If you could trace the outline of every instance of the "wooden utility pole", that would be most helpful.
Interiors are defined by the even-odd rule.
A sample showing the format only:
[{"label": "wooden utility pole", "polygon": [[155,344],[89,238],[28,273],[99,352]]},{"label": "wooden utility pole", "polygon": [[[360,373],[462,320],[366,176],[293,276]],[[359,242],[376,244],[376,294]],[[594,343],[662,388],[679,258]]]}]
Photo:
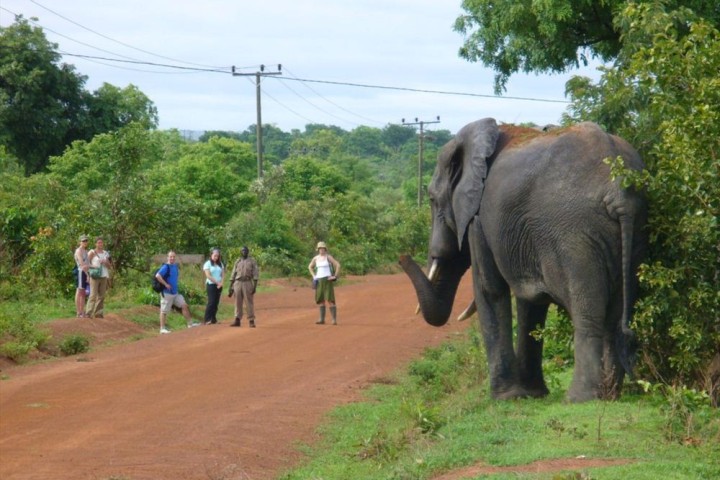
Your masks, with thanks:
[{"label": "wooden utility pole", "polygon": [[260,79],[262,76],[273,75],[281,75],[281,64],[278,64],[278,72],[264,72],[265,66],[260,64],[260,71],[253,73],[237,73],[235,66],[232,66],[232,76],[244,76],[255,75],[256,79],[256,109],[257,113],[256,134],[257,156],[258,179],[261,179],[263,175],[263,154],[262,131],[261,104],[261,92]]},{"label": "wooden utility pole", "polygon": [[422,206],[422,173],[423,165],[424,143],[424,125],[429,124],[440,123],[440,118],[438,115],[434,121],[419,121],[417,117],[415,118],[415,122],[408,122],[406,123],[404,117],[401,124],[411,126],[418,125],[420,126],[419,143],[418,168],[418,190],[417,197],[418,207]]}]

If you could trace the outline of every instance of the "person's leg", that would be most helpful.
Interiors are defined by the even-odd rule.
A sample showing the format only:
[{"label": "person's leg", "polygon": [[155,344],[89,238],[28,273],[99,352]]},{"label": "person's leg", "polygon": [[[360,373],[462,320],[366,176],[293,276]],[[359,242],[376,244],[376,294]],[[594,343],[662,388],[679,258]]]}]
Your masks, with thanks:
[{"label": "person's leg", "polygon": [[80,318],[84,317],[85,295],[85,289],[78,287],[76,290],[75,300],[76,310],[76,316]]},{"label": "person's leg", "polygon": [[243,304],[244,298],[243,298],[241,282],[235,282],[235,294],[234,292],[235,300],[235,322],[230,326],[237,327],[241,327],[241,320],[243,313]]},{"label": "person's leg", "polygon": [[212,319],[212,309],[216,291],[215,285],[206,283],[207,302],[205,311],[204,316],[204,320],[205,324],[209,324]]},{"label": "person's leg", "polygon": [[332,323],[333,325],[337,325],[337,309],[336,304],[331,302],[330,305],[330,311],[332,319]]},{"label": "person's leg", "polygon": [[95,309],[95,317],[100,318],[104,317],[104,299],[108,289],[109,283],[108,278],[100,278],[97,283],[98,285],[98,290],[97,301]]},{"label": "person's leg", "polygon": [[213,301],[211,306],[210,319],[211,323],[217,323],[217,313],[219,306],[221,295],[221,289],[216,286],[218,285],[212,284],[214,296],[213,295]]},{"label": "person's leg", "polygon": [[91,284],[90,296],[87,304],[86,313],[89,318],[94,318],[96,314],[96,310],[98,299],[98,287],[99,279],[90,278],[90,286]]},{"label": "person's leg", "polygon": [[170,302],[173,300],[167,297],[172,297],[168,294],[161,294],[160,301],[160,334],[170,333],[166,326],[167,313],[170,311],[172,303]]},{"label": "person's leg", "polygon": [[328,281],[327,286],[326,296],[326,300],[330,307],[330,311],[332,319],[332,324],[337,326],[337,308],[335,303],[334,286],[334,282]]},{"label": "person's leg", "polygon": [[243,282],[244,284],[245,295],[247,307],[247,314],[249,322],[249,326],[253,328],[255,327],[254,299],[253,290],[254,286],[252,281],[246,281],[248,282]]},{"label": "person's leg", "polygon": [[198,323],[194,323],[192,320],[191,311],[190,313],[189,305],[185,302],[184,298],[181,294],[177,294],[174,298],[173,305],[181,310],[182,314],[185,319],[188,328],[193,327],[199,325]]}]

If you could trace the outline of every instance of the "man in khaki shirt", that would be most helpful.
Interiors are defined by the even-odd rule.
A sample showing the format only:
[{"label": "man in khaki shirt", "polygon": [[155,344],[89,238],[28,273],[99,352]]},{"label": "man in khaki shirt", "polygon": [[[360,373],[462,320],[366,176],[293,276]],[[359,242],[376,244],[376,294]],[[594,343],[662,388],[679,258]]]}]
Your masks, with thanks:
[{"label": "man in khaki shirt", "polygon": [[250,327],[255,329],[254,297],[257,287],[259,276],[259,271],[257,263],[254,258],[250,257],[248,247],[243,246],[241,252],[242,256],[236,262],[232,271],[230,283],[229,296],[232,297],[235,293],[235,320],[231,327],[240,327],[243,314],[243,304],[245,303],[247,307],[247,315]]}]

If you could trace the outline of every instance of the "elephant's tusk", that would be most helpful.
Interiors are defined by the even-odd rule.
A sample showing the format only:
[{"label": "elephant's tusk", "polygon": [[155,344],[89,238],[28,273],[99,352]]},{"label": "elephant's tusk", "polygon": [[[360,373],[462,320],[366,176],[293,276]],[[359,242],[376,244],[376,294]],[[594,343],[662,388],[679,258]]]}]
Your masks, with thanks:
[{"label": "elephant's tusk", "polygon": [[457,321],[463,321],[469,318],[475,313],[476,313],[477,309],[474,299],[463,312],[457,317]]},{"label": "elephant's tusk", "polygon": [[[437,259],[433,259],[433,263],[431,265],[430,270],[427,276],[430,282],[433,282],[437,276],[438,270],[438,263]],[[421,308],[419,302],[416,308],[415,315],[416,315],[420,312]]]},{"label": "elephant's tusk", "polygon": [[438,272],[438,260],[433,258],[433,262],[431,266],[430,270],[428,274],[428,278],[430,282],[434,282],[437,276]]}]

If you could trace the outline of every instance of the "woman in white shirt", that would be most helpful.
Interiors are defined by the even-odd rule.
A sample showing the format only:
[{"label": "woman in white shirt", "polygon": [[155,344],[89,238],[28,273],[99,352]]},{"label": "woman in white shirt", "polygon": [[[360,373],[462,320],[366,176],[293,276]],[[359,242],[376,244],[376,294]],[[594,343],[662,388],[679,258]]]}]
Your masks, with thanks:
[{"label": "woman in white shirt", "polygon": [[223,284],[225,269],[221,257],[220,249],[214,248],[211,253],[210,259],[205,262],[203,269],[206,278],[205,282],[208,299],[204,317],[205,324],[216,324],[217,320],[216,316],[218,310]]},{"label": "woman in white shirt", "polygon": [[[112,264],[110,257],[110,252],[104,249],[104,242],[102,237],[96,237],[95,248],[89,251],[88,255],[90,283],[90,294],[86,310],[86,316],[90,318],[103,318],[104,312],[104,299],[109,286],[110,271]],[[94,269],[98,272],[96,276],[92,273]]]},{"label": "woman in white shirt", "polygon": [[311,261],[308,268],[313,279],[313,284],[315,291],[315,300],[317,305],[319,305],[320,317],[316,324],[325,324],[326,307],[329,306],[333,325],[337,325],[337,308],[335,302],[334,287],[334,283],[337,279],[340,271],[340,263],[335,260],[327,251],[326,244],[322,241],[317,244],[316,250],[319,252]]}]

